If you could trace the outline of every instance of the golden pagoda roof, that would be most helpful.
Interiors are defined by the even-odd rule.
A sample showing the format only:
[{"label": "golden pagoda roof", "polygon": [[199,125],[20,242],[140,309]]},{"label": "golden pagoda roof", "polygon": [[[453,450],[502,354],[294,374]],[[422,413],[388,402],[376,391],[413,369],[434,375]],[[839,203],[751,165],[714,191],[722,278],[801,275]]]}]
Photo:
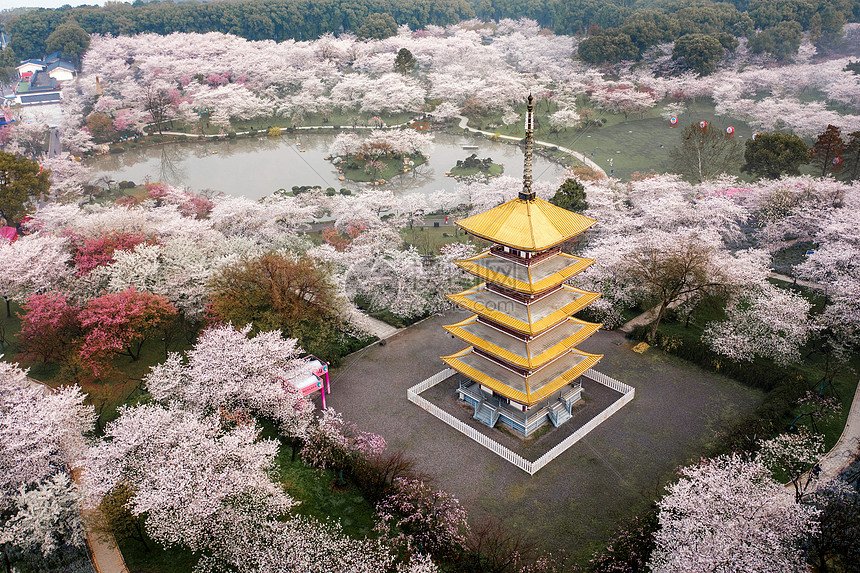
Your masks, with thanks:
[{"label": "golden pagoda roof", "polygon": [[586,259],[562,253],[557,253],[530,264],[522,263],[493,253],[489,250],[465,260],[454,261],[456,265],[476,276],[523,293],[534,294],[555,286],[574,276],[594,263],[594,259]]},{"label": "golden pagoda roof", "polygon": [[593,225],[597,221],[554,205],[539,198],[531,200],[514,199],[487,211],[472,216],[457,222],[458,226],[470,233],[493,242],[526,251],[541,251],[563,242],[581,233]]},{"label": "golden pagoda roof", "polygon": [[547,331],[527,341],[518,338],[480,321],[477,314],[456,324],[444,327],[447,331],[471,345],[511,363],[526,369],[533,370],[557,358],[571,348],[597,331],[602,325],[582,321],[570,318]]},{"label": "golden pagoda roof", "polygon": [[469,347],[457,353],[442,358],[450,367],[471,379],[490,388],[496,393],[523,404],[532,405],[552,394],[571,382],[597,363],[603,357],[572,349],[548,365],[529,375],[521,375],[475,352],[473,347]]},{"label": "golden pagoda roof", "polygon": [[601,296],[600,294],[586,291],[563,284],[560,289],[527,304],[486,289],[486,282],[477,286],[447,297],[453,302],[474,313],[524,334],[536,335],[571,316]]}]

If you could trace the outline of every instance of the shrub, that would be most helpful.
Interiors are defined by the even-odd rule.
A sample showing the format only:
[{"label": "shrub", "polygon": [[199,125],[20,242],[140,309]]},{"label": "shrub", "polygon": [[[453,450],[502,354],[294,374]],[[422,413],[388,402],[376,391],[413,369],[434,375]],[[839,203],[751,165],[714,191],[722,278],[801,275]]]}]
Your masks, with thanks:
[{"label": "shrub", "polygon": [[391,542],[402,547],[409,552],[429,553],[433,557],[444,559],[456,559],[468,548],[466,538],[469,532],[466,512],[458,500],[442,490],[434,490],[425,482],[419,479],[396,478],[393,485],[393,492],[377,505],[377,512],[379,519],[376,529]]},{"label": "shrub", "polygon": [[392,492],[392,487],[395,481],[400,478],[417,478],[414,459],[410,458],[402,450],[394,453],[386,451],[374,456],[358,459],[351,470],[357,485],[368,500],[374,503],[379,501]]}]

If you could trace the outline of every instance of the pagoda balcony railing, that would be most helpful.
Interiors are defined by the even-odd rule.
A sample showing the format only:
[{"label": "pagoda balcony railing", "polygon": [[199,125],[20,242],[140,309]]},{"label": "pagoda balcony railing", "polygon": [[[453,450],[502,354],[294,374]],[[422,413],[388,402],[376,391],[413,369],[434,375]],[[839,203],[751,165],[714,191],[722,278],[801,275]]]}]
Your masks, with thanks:
[{"label": "pagoda balcony railing", "polygon": [[543,260],[561,252],[561,247],[554,247],[542,252],[536,254],[528,258],[518,256],[508,252],[505,252],[502,246],[495,245],[490,250],[492,254],[512,261],[526,265],[530,265]]}]

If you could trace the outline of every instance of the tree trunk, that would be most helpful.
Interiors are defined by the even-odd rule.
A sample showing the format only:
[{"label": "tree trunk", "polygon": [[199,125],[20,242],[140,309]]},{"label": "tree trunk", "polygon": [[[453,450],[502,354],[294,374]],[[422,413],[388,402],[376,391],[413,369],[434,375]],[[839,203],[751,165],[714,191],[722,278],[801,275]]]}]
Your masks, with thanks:
[{"label": "tree trunk", "polygon": [[651,331],[649,339],[649,343],[653,343],[655,341],[658,328],[666,309],[668,305],[667,301],[664,300],[661,304],[656,318],[652,325]]},{"label": "tree trunk", "polygon": [[11,318],[12,317],[11,313],[10,300],[8,297],[3,297],[5,298],[7,314],[7,318]]}]

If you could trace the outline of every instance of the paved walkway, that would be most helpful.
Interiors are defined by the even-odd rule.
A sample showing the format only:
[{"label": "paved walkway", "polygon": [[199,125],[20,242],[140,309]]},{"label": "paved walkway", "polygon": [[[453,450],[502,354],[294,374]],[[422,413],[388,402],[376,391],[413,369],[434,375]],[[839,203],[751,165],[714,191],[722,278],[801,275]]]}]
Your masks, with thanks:
[{"label": "paved walkway", "polygon": [[795,284],[809,288],[819,290],[824,290],[826,289],[825,285],[792,277],[777,273],[773,272],[769,274],[770,279],[771,278],[790,283]]},{"label": "paved walkway", "polygon": [[[97,573],[129,573],[121,553],[112,534],[106,534],[96,533],[87,527],[86,537],[94,567]],[[82,509],[85,525],[91,523],[98,512],[98,508]],[[28,377],[29,382],[33,386],[41,387],[45,394],[52,392],[51,388],[38,380]],[[80,470],[72,471],[72,477],[75,483],[80,483]]]},{"label": "paved walkway", "polygon": [[369,316],[365,314],[366,327],[367,325],[369,333],[377,337],[381,340],[388,339],[404,329],[397,328],[382,321]]},{"label": "paved walkway", "polygon": [[[592,169],[603,175],[603,177],[607,177],[606,172],[595,162],[581,153],[554,143],[535,140],[534,143],[545,147],[554,147],[565,153],[575,157]],[[518,142],[522,140],[522,138],[511,136],[503,135],[468,127],[468,118],[461,115],[457,116],[459,120],[459,127],[472,133],[476,133],[507,140]]]},{"label": "paved walkway", "polygon": [[820,481],[834,478],[851,463],[860,451],[860,385],[859,383],[851,405],[845,427],[841,436],[832,449],[824,456],[819,464],[821,468]]}]

